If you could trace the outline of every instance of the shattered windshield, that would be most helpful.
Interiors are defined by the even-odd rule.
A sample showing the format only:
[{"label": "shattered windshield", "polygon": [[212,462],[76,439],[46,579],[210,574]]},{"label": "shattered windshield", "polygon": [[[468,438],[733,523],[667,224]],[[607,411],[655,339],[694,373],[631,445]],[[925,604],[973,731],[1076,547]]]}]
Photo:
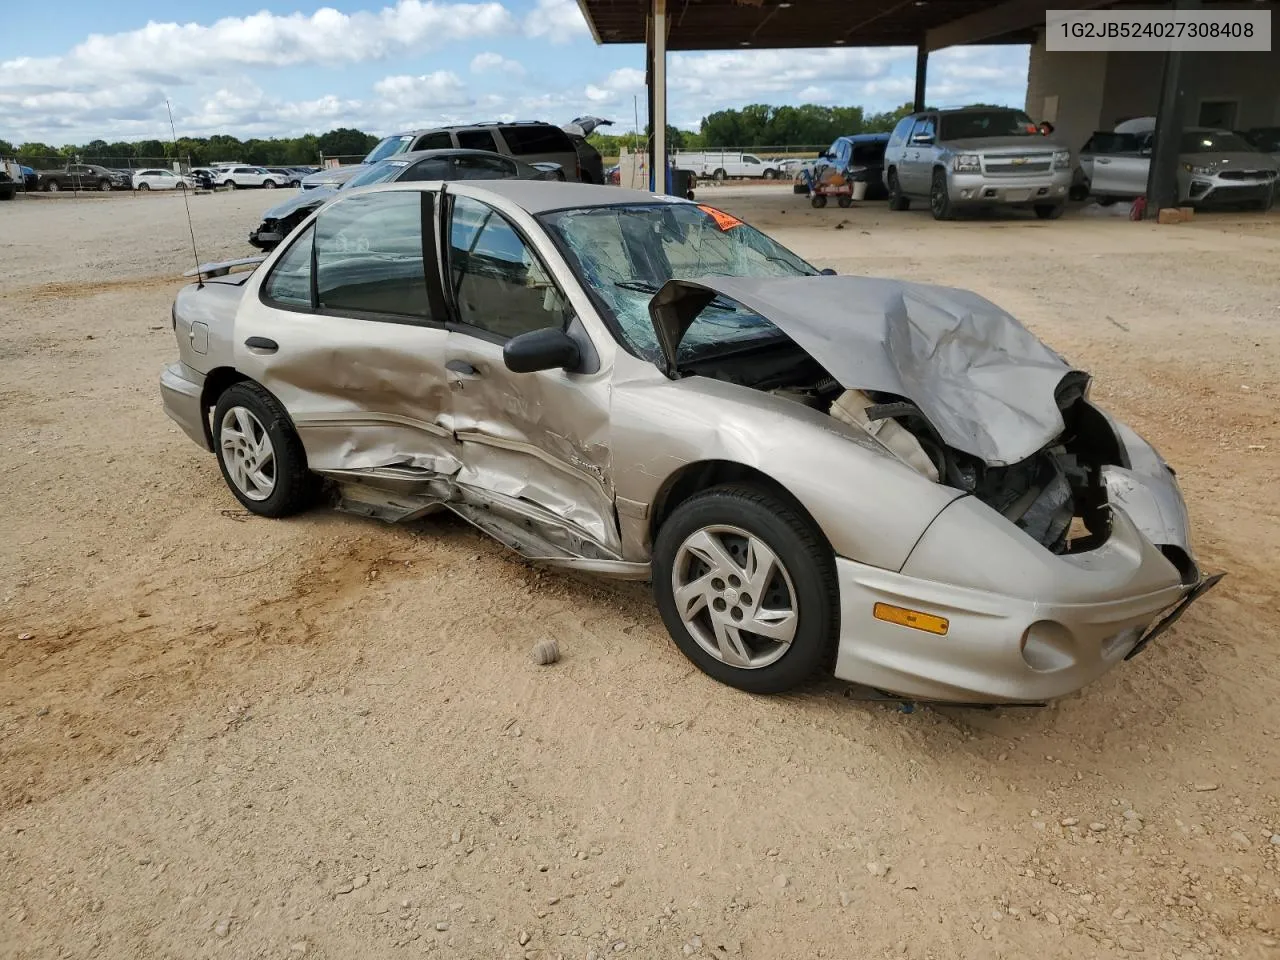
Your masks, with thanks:
[{"label": "shattered windshield", "polygon": [[[668,280],[718,276],[755,277],[817,275],[816,269],[763,234],[734,217],[710,207],[688,203],[654,203],[581,208],[545,214],[539,218],[557,240],[582,282],[613,320],[629,346],[640,355],[656,362],[662,356],[648,310],[650,299]],[[681,348],[681,358],[705,355],[739,347],[752,340],[770,339],[779,335],[772,322],[725,297],[715,299],[686,332]]]},{"label": "shattered windshield", "polygon": [[413,139],[413,135],[398,135],[385,138],[361,161],[366,164],[372,164],[387,158],[407,151]]}]

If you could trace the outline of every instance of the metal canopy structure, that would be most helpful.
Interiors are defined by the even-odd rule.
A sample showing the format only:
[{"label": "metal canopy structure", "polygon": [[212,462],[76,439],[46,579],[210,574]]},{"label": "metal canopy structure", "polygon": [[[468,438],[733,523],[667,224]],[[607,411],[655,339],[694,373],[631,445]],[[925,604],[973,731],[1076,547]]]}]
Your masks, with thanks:
[{"label": "metal canopy structure", "polygon": [[[951,46],[971,44],[1033,43],[1049,9],[1063,9],[1063,4],[1042,0],[809,0],[577,0],[597,44],[645,44],[649,114],[653,130],[649,151],[651,171],[665,169],[666,145],[667,108],[666,57],[668,51],[914,46],[917,50],[914,109],[924,110],[928,53]],[[1183,89],[1180,55],[1167,53],[1148,191],[1148,217],[1176,201],[1176,144],[1181,133],[1180,105]],[[1069,7],[1078,10],[1117,6],[1116,0],[1075,0]],[[1182,10],[1198,8],[1204,0],[1163,0],[1158,6]],[[655,176],[654,189],[663,189]]]},{"label": "metal canopy structure", "polygon": [[[752,46],[773,49],[784,48],[916,46],[924,42],[929,32],[1010,4],[965,0],[764,0],[669,0],[665,8],[668,23],[667,48],[671,51],[733,49]],[[578,0],[598,44],[646,43],[651,4],[646,0]],[[1007,31],[994,39],[983,39],[988,43],[1028,43],[1034,41],[1034,31],[1025,26]],[[1037,5],[1043,22],[1044,5]]]}]

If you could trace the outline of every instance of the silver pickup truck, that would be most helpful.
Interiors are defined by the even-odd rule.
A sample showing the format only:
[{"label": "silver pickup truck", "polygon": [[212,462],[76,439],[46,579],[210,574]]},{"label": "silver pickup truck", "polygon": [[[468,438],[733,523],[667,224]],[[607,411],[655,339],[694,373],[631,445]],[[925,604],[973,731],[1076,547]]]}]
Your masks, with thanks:
[{"label": "silver pickup truck", "polygon": [[907,210],[914,199],[926,200],[935,219],[951,219],[960,207],[1032,208],[1041,219],[1056,219],[1063,211],[1072,179],[1070,152],[1066,147],[1042,135],[1035,124],[1024,112],[1005,108],[964,108],[948,110],[931,110],[907,116],[895,127],[886,150],[884,172],[891,210]]}]

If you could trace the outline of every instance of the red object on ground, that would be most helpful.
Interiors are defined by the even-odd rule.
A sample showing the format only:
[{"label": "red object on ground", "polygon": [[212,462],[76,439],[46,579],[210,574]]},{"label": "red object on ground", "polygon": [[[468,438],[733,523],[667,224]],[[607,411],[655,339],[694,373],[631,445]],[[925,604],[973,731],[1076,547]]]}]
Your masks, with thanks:
[{"label": "red object on ground", "polygon": [[1146,203],[1146,196],[1140,196],[1133,201],[1130,212],[1129,218],[1133,221],[1139,221],[1144,218]]}]

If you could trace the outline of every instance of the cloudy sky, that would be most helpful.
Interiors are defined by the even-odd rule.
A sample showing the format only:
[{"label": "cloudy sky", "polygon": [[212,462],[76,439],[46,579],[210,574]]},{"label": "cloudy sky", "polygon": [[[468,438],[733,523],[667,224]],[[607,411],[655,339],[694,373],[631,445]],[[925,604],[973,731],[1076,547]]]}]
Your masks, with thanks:
[{"label": "cloudy sky", "polygon": [[[53,143],[168,137],[165,98],[171,100],[179,135],[233,134],[241,137],[291,135],[351,125],[378,134],[460,120],[544,119],[560,124],[586,112],[613,118],[619,130],[633,127],[633,97],[639,93],[643,120],[643,47],[594,45],[575,0],[503,0],[499,2],[404,0],[381,6],[378,0],[349,0],[330,6],[297,5],[306,0],[278,0],[265,10],[261,0],[219,0],[201,18],[175,17],[173,5],[156,0],[63,0],[51,7],[25,2],[6,6],[0,38],[0,139]],[[692,130],[712,110],[755,102],[860,105],[873,110],[888,109],[911,98],[914,50],[890,48],[686,53],[669,55],[671,120]],[[939,105],[977,100],[1022,104],[1028,57],[1024,46],[945,50],[931,57],[928,97]]]}]

